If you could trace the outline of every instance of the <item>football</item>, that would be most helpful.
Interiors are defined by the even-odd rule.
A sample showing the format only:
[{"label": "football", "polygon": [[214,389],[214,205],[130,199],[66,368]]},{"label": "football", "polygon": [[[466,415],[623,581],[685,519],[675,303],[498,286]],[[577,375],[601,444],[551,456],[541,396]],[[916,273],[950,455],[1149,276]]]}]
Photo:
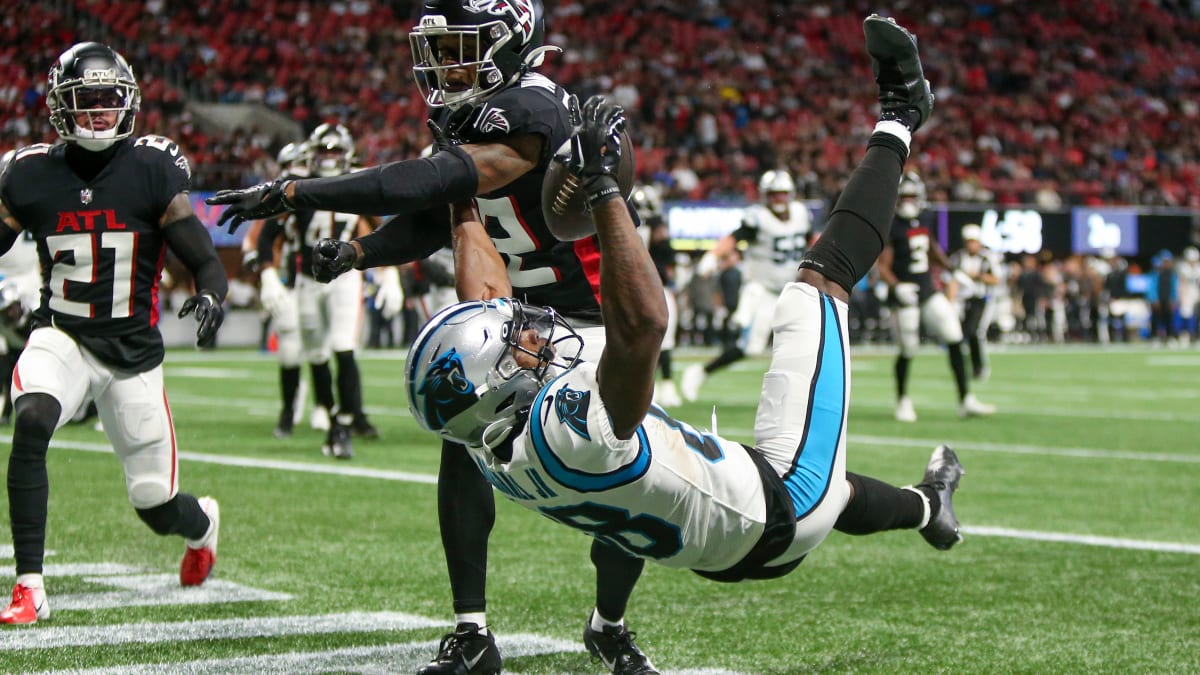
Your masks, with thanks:
[{"label": "football", "polygon": [[[543,214],[548,228],[555,237],[563,241],[575,241],[595,234],[595,226],[587,210],[583,188],[579,181],[568,169],[566,164],[570,156],[569,140],[555,153],[544,175],[541,198]],[[624,198],[628,199],[633,191],[635,162],[633,144],[626,130],[621,132],[621,161],[617,174],[618,185]]]}]

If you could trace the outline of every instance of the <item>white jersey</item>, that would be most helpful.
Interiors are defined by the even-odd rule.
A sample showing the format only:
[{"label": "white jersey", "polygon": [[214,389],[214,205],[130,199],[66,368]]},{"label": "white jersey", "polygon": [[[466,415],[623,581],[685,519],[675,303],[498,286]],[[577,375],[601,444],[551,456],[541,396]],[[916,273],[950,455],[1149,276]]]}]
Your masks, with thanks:
[{"label": "white jersey", "polygon": [[22,306],[30,313],[39,306],[42,282],[40,261],[38,256],[37,247],[30,231],[26,230],[19,235],[11,248],[0,257],[0,277],[9,281],[18,292]]},{"label": "white jersey", "polygon": [[781,221],[766,205],[754,204],[746,209],[741,226],[732,233],[735,238],[748,244],[744,254],[744,270],[748,278],[764,286],[772,293],[777,294],[786,284],[795,280],[799,263],[807,248],[811,226],[809,210],[803,203],[793,201],[789,205],[789,218]]},{"label": "white jersey", "polygon": [[950,257],[951,266],[959,285],[958,297],[962,299],[979,298],[987,298],[990,294],[991,286],[982,280],[982,276],[986,274],[998,276],[996,256],[987,248],[981,248],[978,254],[973,255],[964,248],[953,253]]},{"label": "white jersey", "polygon": [[634,555],[672,567],[706,571],[726,571],[744,558],[761,539],[768,519],[763,477],[743,445],[697,430],[653,406],[632,439],[617,440],[599,393],[595,364],[583,362],[542,389],[531,408],[529,425],[514,439],[512,460],[504,463],[483,448],[468,448],[490,482],[512,500],[555,520],[616,545]]}]

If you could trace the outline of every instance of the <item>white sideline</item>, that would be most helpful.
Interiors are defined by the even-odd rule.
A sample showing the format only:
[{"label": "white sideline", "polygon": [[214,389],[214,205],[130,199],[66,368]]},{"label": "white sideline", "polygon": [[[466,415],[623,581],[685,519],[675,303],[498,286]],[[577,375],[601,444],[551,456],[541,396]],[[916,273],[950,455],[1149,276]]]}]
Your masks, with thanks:
[{"label": "white sideline", "polygon": [[[323,464],[269,460],[238,456],[180,452],[181,459],[219,465],[282,470],[321,474],[350,476],[404,482],[436,484],[436,476],[396,471]],[[1001,536],[1039,541],[1079,544],[1124,549],[1150,550],[1188,554],[1200,554],[1200,545],[1183,543],[1100,537],[1070,533],[1039,532],[984,526],[964,527],[964,531],[982,536]],[[1056,454],[1061,450],[1062,456],[1068,456],[1194,463],[1200,462],[1200,457],[1189,455],[1146,455],[1074,448],[1057,449],[970,443],[969,449],[1024,454]],[[850,435],[849,441],[877,445],[932,446],[937,444],[932,440],[901,439]],[[71,441],[51,441],[52,447],[93,452],[110,452],[111,448],[107,444],[87,443]],[[0,442],[10,441],[10,437],[0,437]]]}]

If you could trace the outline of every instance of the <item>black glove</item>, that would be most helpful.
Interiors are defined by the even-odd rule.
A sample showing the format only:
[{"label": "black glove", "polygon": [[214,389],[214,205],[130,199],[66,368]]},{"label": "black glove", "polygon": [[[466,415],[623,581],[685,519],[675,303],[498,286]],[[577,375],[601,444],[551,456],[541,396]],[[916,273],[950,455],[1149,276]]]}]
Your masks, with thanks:
[{"label": "black glove", "polygon": [[433,137],[432,152],[435,154],[442,151],[455,144],[438,124],[429,118],[427,125],[431,132]]},{"label": "black glove", "polygon": [[591,96],[580,109],[578,98],[572,95],[569,101],[570,120],[574,128],[571,139],[571,156],[567,166],[571,172],[582,179],[587,196],[587,203],[589,210],[600,202],[621,196],[617,181],[617,173],[621,163],[621,133],[625,127],[625,119],[622,107],[616,104],[606,103],[602,96]]},{"label": "black glove", "polygon": [[183,318],[194,311],[199,325],[197,329],[197,346],[204,348],[212,347],[215,342],[216,334],[224,319],[224,310],[221,302],[212,291],[202,291],[186,299],[178,314],[178,318]]},{"label": "black glove", "polygon": [[218,227],[229,221],[231,235],[244,221],[263,219],[294,210],[294,205],[285,197],[284,188],[289,181],[278,178],[273,181],[238,190],[222,190],[205,200],[208,205],[229,205],[221,214],[217,223]]},{"label": "black glove", "polygon": [[350,243],[330,238],[326,238],[318,241],[313,250],[313,276],[318,282],[328,283],[343,273],[353,268],[358,259],[357,251]]}]

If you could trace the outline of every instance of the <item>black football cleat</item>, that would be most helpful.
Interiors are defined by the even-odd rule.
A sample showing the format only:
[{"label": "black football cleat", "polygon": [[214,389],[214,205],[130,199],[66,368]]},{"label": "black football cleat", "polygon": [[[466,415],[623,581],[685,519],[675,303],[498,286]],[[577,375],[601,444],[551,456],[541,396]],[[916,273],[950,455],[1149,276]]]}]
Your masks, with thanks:
[{"label": "black football cleat", "polygon": [[437,656],[428,664],[418,670],[416,675],[495,675],[501,672],[502,660],[493,635],[489,632],[485,634],[480,632],[480,627],[472,623],[461,623],[456,626],[455,631],[447,634],[442,638]]},{"label": "black football cleat", "polygon": [[592,630],[590,619],[585,625],[583,637],[585,646],[592,656],[602,661],[609,671],[617,675],[658,675],[659,673],[647,657],[634,643],[636,634],[627,630],[626,626],[616,627],[606,627],[601,631]]},{"label": "black football cleat", "polygon": [[280,414],[279,419],[273,433],[276,438],[288,438],[293,435],[294,423],[294,412],[289,409],[283,409]]},{"label": "black football cleat", "polygon": [[917,47],[916,37],[892,19],[873,14],[864,21],[864,32],[867,50],[871,57],[873,71],[878,85],[882,119],[899,121],[915,132],[931,115],[934,99],[928,82],[925,78]]},{"label": "black football cleat", "polygon": [[930,545],[940,550],[948,550],[961,540],[960,527],[953,510],[952,497],[958,486],[961,478],[965,472],[954,451],[945,445],[939,445],[933,452],[922,481],[917,487],[928,487],[938,494],[940,505],[939,513],[919,532]]},{"label": "black football cleat", "polygon": [[350,427],[334,419],[328,432],[326,440],[322,447],[322,453],[326,456],[338,459],[351,459],[354,455],[353,446]]},{"label": "black football cleat", "polygon": [[366,439],[378,439],[380,435],[376,427],[372,424],[364,413],[360,413],[355,416],[351,426],[354,435]]}]

